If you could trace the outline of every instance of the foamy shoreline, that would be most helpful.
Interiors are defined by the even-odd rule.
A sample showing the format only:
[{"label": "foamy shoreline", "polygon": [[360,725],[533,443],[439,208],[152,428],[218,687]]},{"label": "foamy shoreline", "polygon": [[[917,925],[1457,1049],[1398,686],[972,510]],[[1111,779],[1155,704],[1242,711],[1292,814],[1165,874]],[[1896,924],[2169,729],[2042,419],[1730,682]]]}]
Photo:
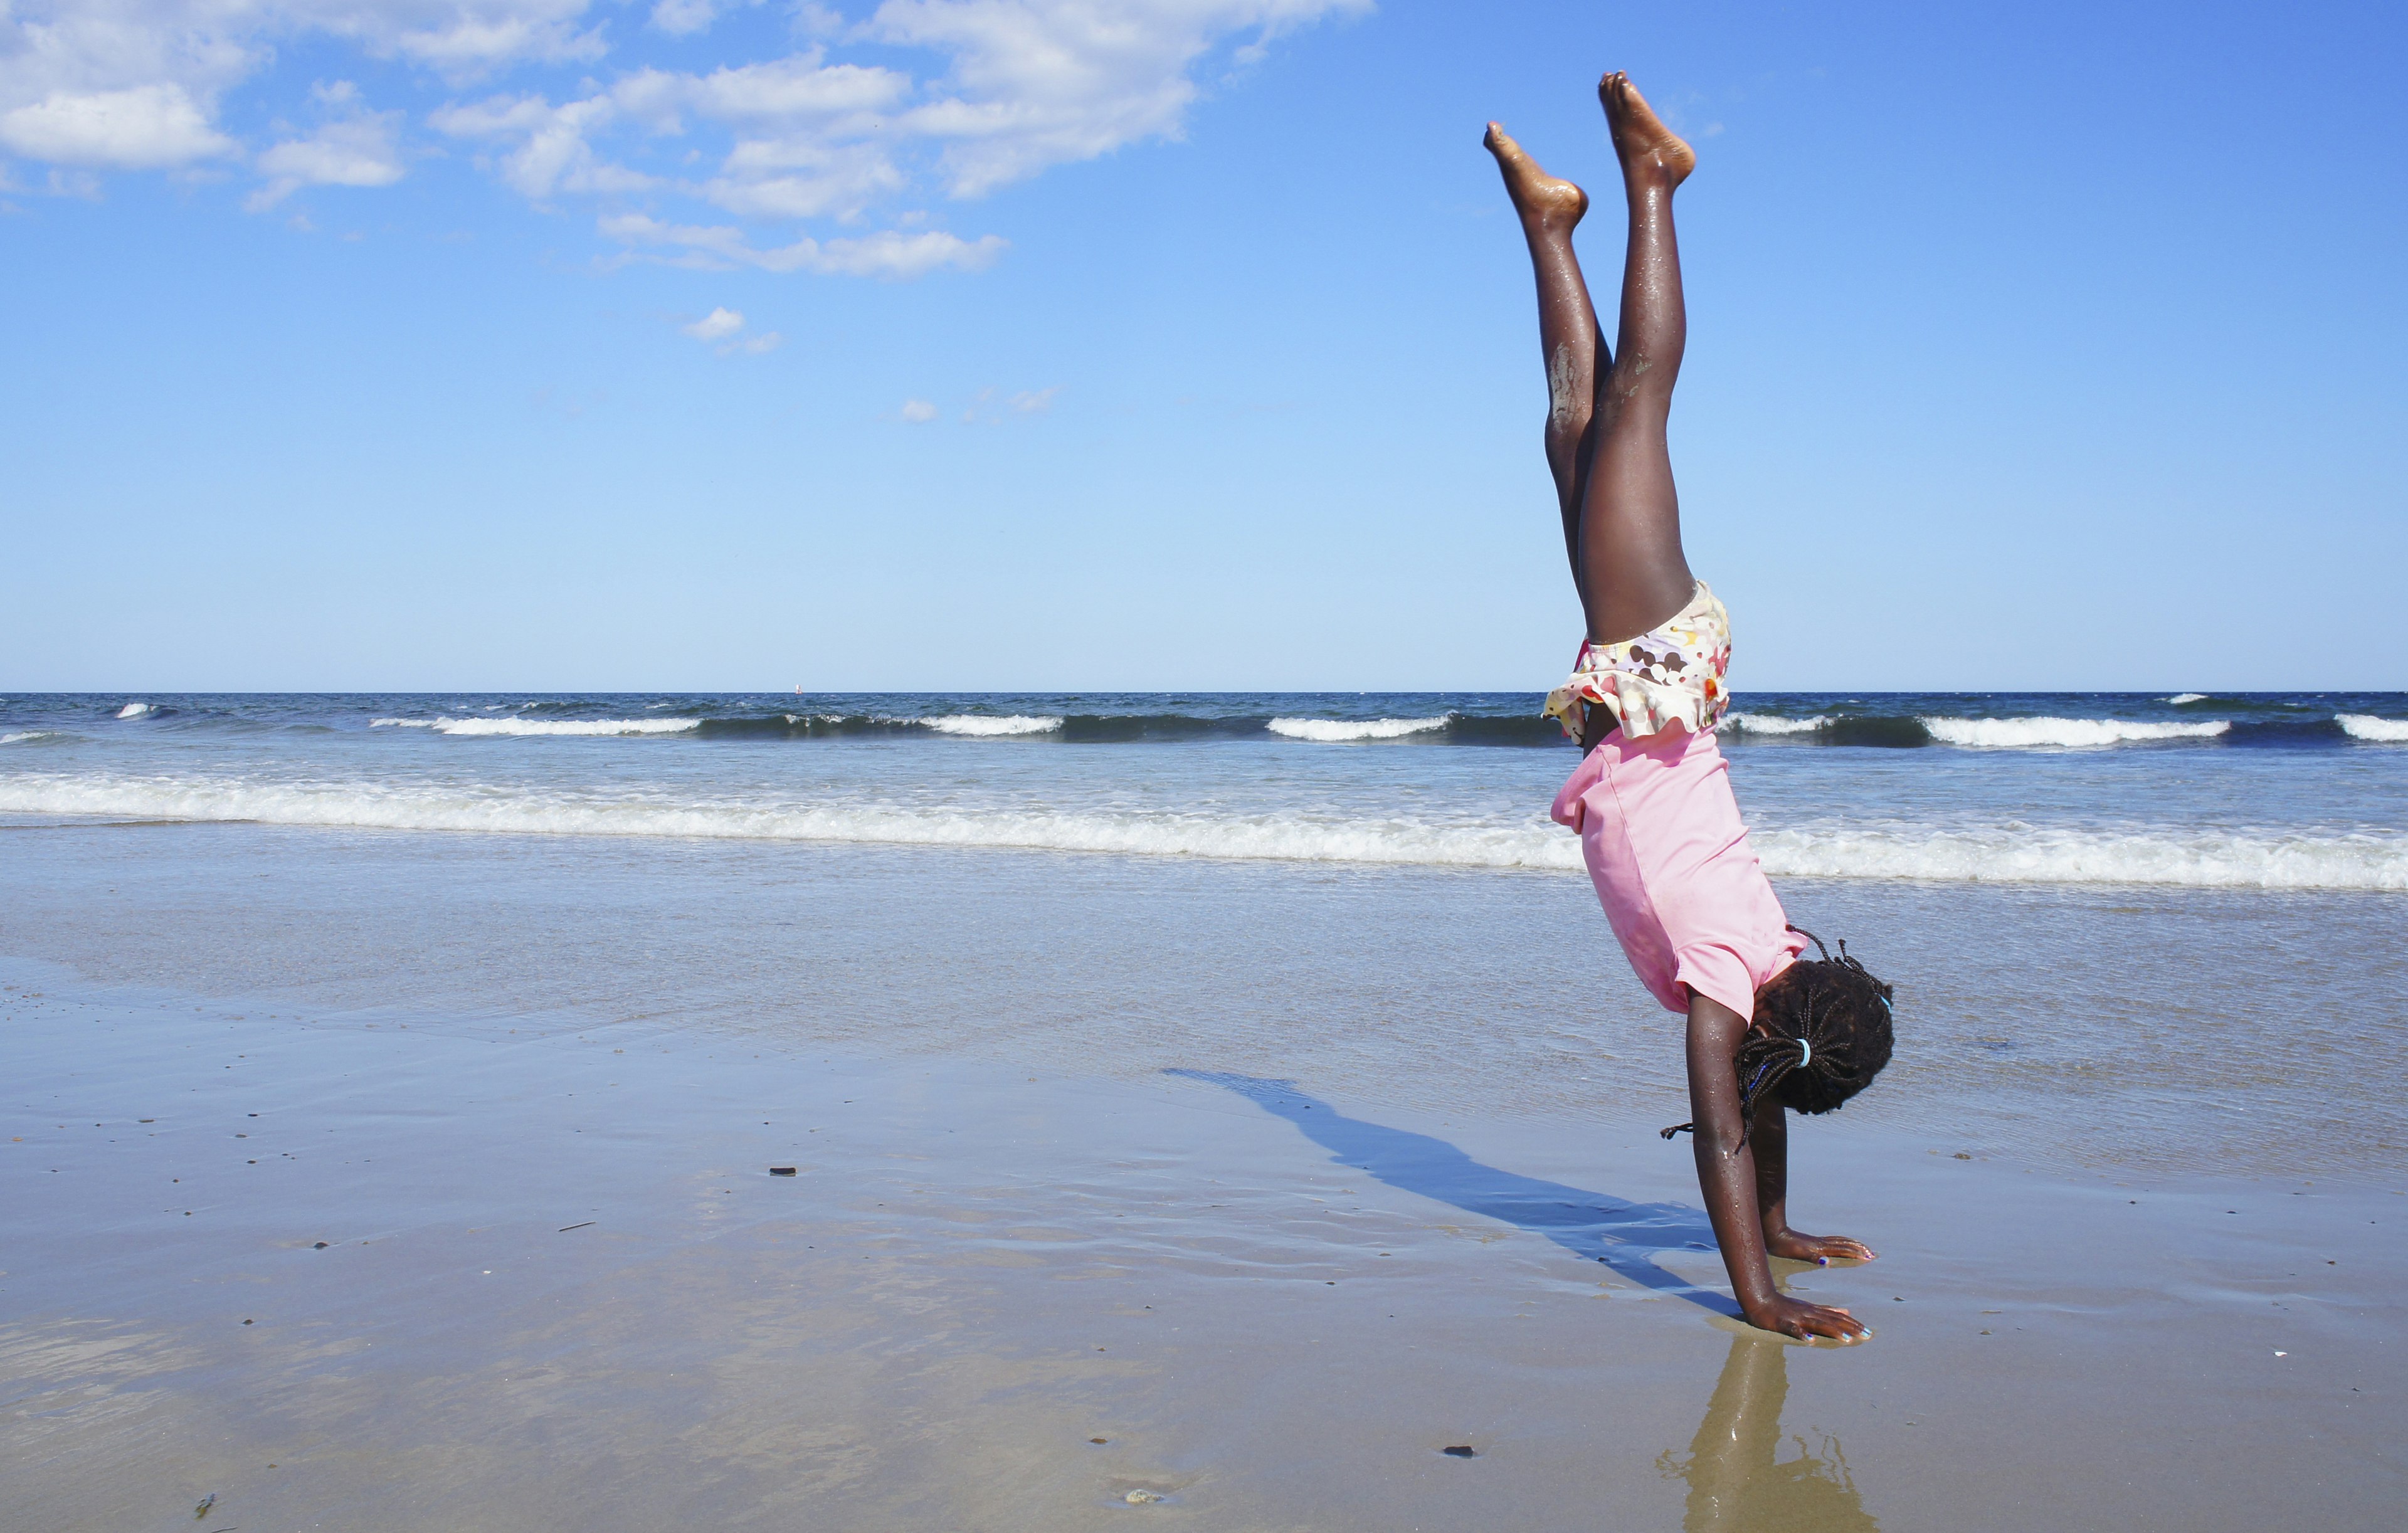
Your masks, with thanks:
[{"label": "foamy shoreline", "polygon": [[[575,793],[330,781],[274,783],[206,777],[173,779],[27,774],[0,779],[0,814],[107,817],[447,833],[892,845],[1117,854],[1132,856],[1581,872],[1577,840],[1535,814],[1518,824],[1469,824],[1375,814],[1357,819],[1130,808],[1084,810],[995,804],[670,802],[655,795]],[[1758,824],[1750,839],[1773,877],[2289,891],[2408,892],[2408,832],[2251,829],[2086,830],[2021,824],[1942,826],[1836,822],[1806,826]]]}]

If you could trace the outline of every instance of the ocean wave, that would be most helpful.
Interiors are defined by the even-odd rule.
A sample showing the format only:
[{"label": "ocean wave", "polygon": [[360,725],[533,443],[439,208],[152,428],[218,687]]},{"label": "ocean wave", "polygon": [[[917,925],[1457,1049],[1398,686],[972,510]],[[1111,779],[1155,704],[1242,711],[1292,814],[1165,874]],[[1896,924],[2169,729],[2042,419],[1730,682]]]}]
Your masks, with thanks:
[{"label": "ocean wave", "polygon": [[2408,720],[2380,720],[2370,712],[2336,712],[2332,719],[2350,738],[2370,738],[2388,744],[2398,744],[2408,739]]},{"label": "ocean wave", "polygon": [[1923,717],[1918,722],[1939,743],[1975,748],[2011,748],[2086,747],[2181,738],[2203,738],[2223,735],[2231,727],[2228,720],[2189,723],[2066,718],[1971,719]]},{"label": "ocean wave", "polygon": [[2349,737],[2358,740],[2390,743],[2408,742],[2408,720],[2386,719],[2369,715],[2344,714],[2336,716],[2335,721]]},{"label": "ocean wave", "polygon": [[1735,711],[1726,716],[1722,726],[1752,734],[1780,735],[1810,733],[1823,729],[1832,722],[1830,715],[1820,715],[1800,719]]},{"label": "ocean wave", "polygon": [[1291,738],[1320,742],[1348,742],[1398,738],[1447,729],[1455,716],[1449,714],[1419,719],[1335,720],[1279,717],[1270,718],[1266,726],[1270,733]]},{"label": "ocean wave", "polygon": [[115,717],[121,720],[127,720],[140,717],[154,710],[154,705],[142,702],[129,702],[123,706]]},{"label": "ocean wave", "polygon": [[2192,692],[2186,692],[2172,695],[2164,699],[2169,704],[2174,706],[2183,706],[2198,702],[2208,700],[2209,695]]},{"label": "ocean wave", "polygon": [[662,735],[694,731],[702,721],[692,719],[566,721],[514,718],[412,720],[396,718],[380,718],[370,721],[372,727],[428,728],[448,736],[492,737],[585,736],[590,737]]},{"label": "ocean wave", "polygon": [[980,738],[1008,737],[1049,733],[1058,730],[1065,722],[1063,718],[1017,715],[1000,716],[958,714],[898,721],[922,725],[943,734]]},{"label": "ocean wave", "polygon": [[60,732],[41,730],[29,730],[0,735],[0,745],[15,744],[54,739],[64,739],[72,738]]},{"label": "ocean wave", "polygon": [[[605,799],[480,790],[474,793],[345,782],[268,784],[230,780],[33,774],[0,778],[0,811],[404,830],[1024,849],[1158,856],[1578,872],[1582,865],[1578,839],[1544,820],[1478,824],[1418,821],[1399,816],[1341,820],[1294,814],[1237,815],[1155,810],[680,802],[647,795]],[[1780,877],[2057,884],[2124,884],[2230,890],[2408,892],[2408,834],[2146,831],[2107,832],[2004,825],[1981,830],[1899,824],[1760,827],[1751,838],[1769,873]]]}]

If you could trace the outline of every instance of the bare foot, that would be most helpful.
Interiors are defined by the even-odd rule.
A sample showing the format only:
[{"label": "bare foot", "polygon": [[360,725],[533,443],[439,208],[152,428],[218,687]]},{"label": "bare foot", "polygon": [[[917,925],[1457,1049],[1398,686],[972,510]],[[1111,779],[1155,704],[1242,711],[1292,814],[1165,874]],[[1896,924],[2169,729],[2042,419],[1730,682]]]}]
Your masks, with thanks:
[{"label": "bare foot", "polygon": [[1554,232],[1568,235],[1588,209],[1587,194],[1572,182],[1549,176],[1498,122],[1490,122],[1483,142],[1498,162],[1511,200],[1526,222],[1533,221]]},{"label": "bare foot", "polygon": [[1638,90],[1622,71],[1614,71],[1602,78],[1598,91],[1608,119],[1612,142],[1627,180],[1634,179],[1634,170],[1667,176],[1667,188],[1677,187],[1696,166],[1696,156],[1690,147],[1658,120]]},{"label": "bare foot", "polygon": [[1772,1255],[1826,1265],[1834,1259],[1868,1262],[1876,1259],[1876,1254],[1861,1242],[1846,1237],[1818,1237],[1785,1228],[1779,1231],[1767,1230],[1766,1240],[1768,1253]]}]

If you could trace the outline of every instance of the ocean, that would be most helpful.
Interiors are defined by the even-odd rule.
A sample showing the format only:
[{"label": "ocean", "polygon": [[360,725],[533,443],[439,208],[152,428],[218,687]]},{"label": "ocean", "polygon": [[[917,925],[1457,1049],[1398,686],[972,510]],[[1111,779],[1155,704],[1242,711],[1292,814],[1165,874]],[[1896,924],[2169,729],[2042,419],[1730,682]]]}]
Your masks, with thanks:
[{"label": "ocean", "polygon": [[[1424,1111],[1684,1119],[1677,1025],[1631,979],[1549,803],[1577,757],[1531,694],[143,695],[11,695],[0,722],[0,953],[72,966],[96,981],[345,1007],[659,1019],[877,1059],[902,1053],[1026,1060],[1134,1079],[1166,1068],[1251,1068]],[[2066,1166],[2383,1178],[2408,1167],[2408,1110],[2367,1054],[2398,1047],[2408,976],[2408,694],[1742,694],[1722,734],[1756,845],[1795,922],[1858,954],[1900,989],[1898,1064],[1847,1115]]]},{"label": "ocean", "polygon": [[[1010,848],[1150,856],[1574,871],[1578,847],[1545,813],[1574,756],[1533,695],[1375,694],[742,695],[741,695],[19,696],[0,703],[0,812],[406,830]],[[2408,891],[2408,694],[1742,695],[1721,733],[1760,856],[1773,877],[2309,891]]]}]

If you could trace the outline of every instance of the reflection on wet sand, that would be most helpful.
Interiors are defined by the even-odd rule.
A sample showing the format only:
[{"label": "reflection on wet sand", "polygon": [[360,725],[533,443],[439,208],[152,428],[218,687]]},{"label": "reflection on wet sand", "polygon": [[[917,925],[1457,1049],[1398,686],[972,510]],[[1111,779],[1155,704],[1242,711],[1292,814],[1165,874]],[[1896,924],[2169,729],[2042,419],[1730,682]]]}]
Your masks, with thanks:
[{"label": "reflection on wet sand", "polygon": [[1737,1336],[1732,1345],[1704,1416],[1684,1457],[1668,1450],[1657,1461],[1663,1473],[1688,1481],[1684,1528],[1689,1533],[1874,1533],[1879,1525],[1865,1512],[1838,1440],[1821,1433],[1811,1447],[1803,1435],[1791,1437],[1799,1455],[1781,1460],[1788,1343],[1768,1337]]}]

